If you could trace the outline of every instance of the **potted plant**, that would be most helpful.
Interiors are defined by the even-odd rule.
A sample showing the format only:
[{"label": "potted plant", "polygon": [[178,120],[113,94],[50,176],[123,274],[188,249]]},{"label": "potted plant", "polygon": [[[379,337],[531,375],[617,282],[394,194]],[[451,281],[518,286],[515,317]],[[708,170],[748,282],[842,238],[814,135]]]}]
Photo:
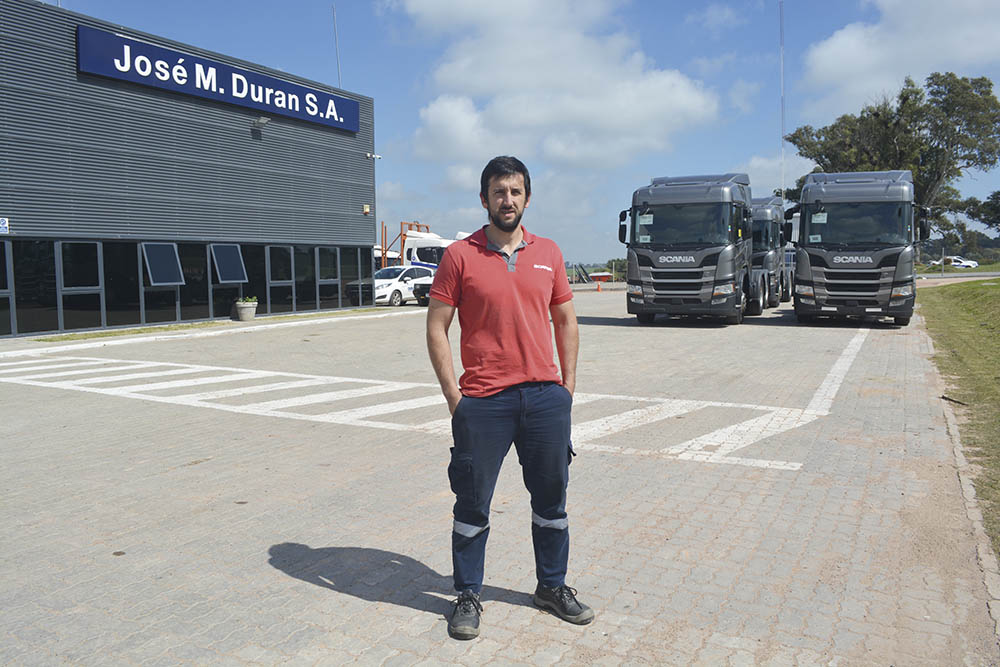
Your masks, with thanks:
[{"label": "potted plant", "polygon": [[239,321],[250,321],[254,319],[258,303],[257,296],[245,296],[237,299],[235,304],[236,318]]}]

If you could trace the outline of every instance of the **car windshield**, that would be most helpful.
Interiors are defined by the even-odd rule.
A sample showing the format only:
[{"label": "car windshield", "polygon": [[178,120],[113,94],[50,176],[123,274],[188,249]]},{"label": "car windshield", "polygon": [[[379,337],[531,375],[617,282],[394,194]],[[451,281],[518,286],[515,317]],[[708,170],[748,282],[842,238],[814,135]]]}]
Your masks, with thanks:
[{"label": "car windshield", "polygon": [[374,273],[374,278],[381,280],[391,280],[396,278],[404,271],[404,267],[385,267],[387,268],[380,269]]},{"label": "car windshield", "polygon": [[885,246],[906,245],[911,237],[911,204],[903,202],[860,202],[856,203],[837,203],[809,204],[802,207],[803,239],[806,245],[881,245]]},{"label": "car windshield", "polygon": [[634,244],[670,246],[723,245],[729,243],[730,204],[713,203],[711,204],[666,204],[638,207],[633,212],[634,219],[632,240]]}]

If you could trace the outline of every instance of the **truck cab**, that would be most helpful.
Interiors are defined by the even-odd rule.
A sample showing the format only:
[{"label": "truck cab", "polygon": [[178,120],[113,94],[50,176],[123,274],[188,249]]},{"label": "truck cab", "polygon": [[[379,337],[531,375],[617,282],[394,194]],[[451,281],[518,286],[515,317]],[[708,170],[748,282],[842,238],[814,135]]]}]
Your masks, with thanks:
[{"label": "truck cab", "polygon": [[634,191],[630,208],[621,212],[619,218],[619,240],[627,245],[627,309],[642,324],[652,324],[656,314],[718,317],[731,324],[740,324],[748,308],[750,292],[751,230],[751,190],[748,176],[742,172],[728,174],[653,178],[650,184]]},{"label": "truck cab", "polygon": [[791,275],[786,267],[785,254],[785,241],[783,229],[784,215],[783,198],[775,197],[753,198],[752,214],[751,303],[756,303],[755,309],[772,308],[778,305],[780,301],[788,302],[791,298]]},{"label": "truck cab", "polygon": [[910,323],[915,303],[914,244],[930,234],[923,208],[914,208],[912,175],[909,171],[813,173],[807,176],[798,205],[784,213],[787,220],[796,212],[800,215],[794,284],[794,308],[799,322],[809,322],[818,317],[891,317],[897,325],[904,326]]}]

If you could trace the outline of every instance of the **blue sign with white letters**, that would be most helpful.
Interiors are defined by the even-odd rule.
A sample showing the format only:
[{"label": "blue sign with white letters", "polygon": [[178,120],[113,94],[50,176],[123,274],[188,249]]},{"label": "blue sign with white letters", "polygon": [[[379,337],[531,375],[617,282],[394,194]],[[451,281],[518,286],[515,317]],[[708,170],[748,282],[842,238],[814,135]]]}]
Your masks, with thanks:
[{"label": "blue sign with white letters", "polygon": [[123,80],[255,109],[261,111],[295,118],[353,132],[359,131],[359,103],[353,100],[239,68],[164,48],[111,33],[80,25],[77,29],[77,65],[80,72]]}]

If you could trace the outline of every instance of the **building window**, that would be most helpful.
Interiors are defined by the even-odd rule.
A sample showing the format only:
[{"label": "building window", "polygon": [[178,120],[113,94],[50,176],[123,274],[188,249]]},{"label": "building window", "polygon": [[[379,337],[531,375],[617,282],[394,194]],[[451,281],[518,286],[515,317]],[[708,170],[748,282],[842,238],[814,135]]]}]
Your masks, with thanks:
[{"label": "building window", "polygon": [[101,247],[97,242],[58,242],[56,248],[61,277],[60,294],[60,328],[64,330],[99,328],[104,325],[101,271]]},{"label": "building window", "polygon": [[292,312],[294,308],[294,284],[292,280],[293,268],[292,248],[288,246],[268,246],[268,313],[275,313]]},{"label": "building window", "polygon": [[177,247],[183,273],[183,284],[179,286],[180,306],[180,320],[197,320],[210,318],[209,297],[209,268],[207,246],[203,244],[187,243],[179,243]]},{"label": "building window", "polygon": [[156,287],[163,286],[175,286],[184,284],[183,274],[176,244],[172,243],[153,243],[147,242],[141,244],[145,260],[149,285]]},{"label": "building window", "polygon": [[319,309],[325,309],[340,308],[339,252],[337,248],[329,247],[320,247],[317,249],[318,255],[318,277]]},{"label": "building window", "polygon": [[18,333],[29,333],[59,330],[58,316],[55,252],[53,241],[30,240],[13,240],[12,245],[13,287],[17,328]]},{"label": "building window", "polygon": [[295,260],[294,264],[295,272],[295,311],[317,310],[316,251],[313,246],[295,246],[294,251]]},{"label": "building window", "polygon": [[8,254],[10,251],[10,244],[5,241],[0,241],[0,336],[12,335],[14,329],[12,319],[13,310],[11,306],[10,288],[11,281],[8,275],[8,269],[12,263],[8,260]]},{"label": "building window", "polygon": [[135,242],[109,242],[102,242],[105,297],[106,305],[106,326],[120,326],[137,325],[141,323],[140,297],[140,281],[139,250]]},{"label": "building window", "polygon": [[244,283],[249,282],[239,244],[211,244],[210,248],[218,282],[222,284],[231,283]]}]

